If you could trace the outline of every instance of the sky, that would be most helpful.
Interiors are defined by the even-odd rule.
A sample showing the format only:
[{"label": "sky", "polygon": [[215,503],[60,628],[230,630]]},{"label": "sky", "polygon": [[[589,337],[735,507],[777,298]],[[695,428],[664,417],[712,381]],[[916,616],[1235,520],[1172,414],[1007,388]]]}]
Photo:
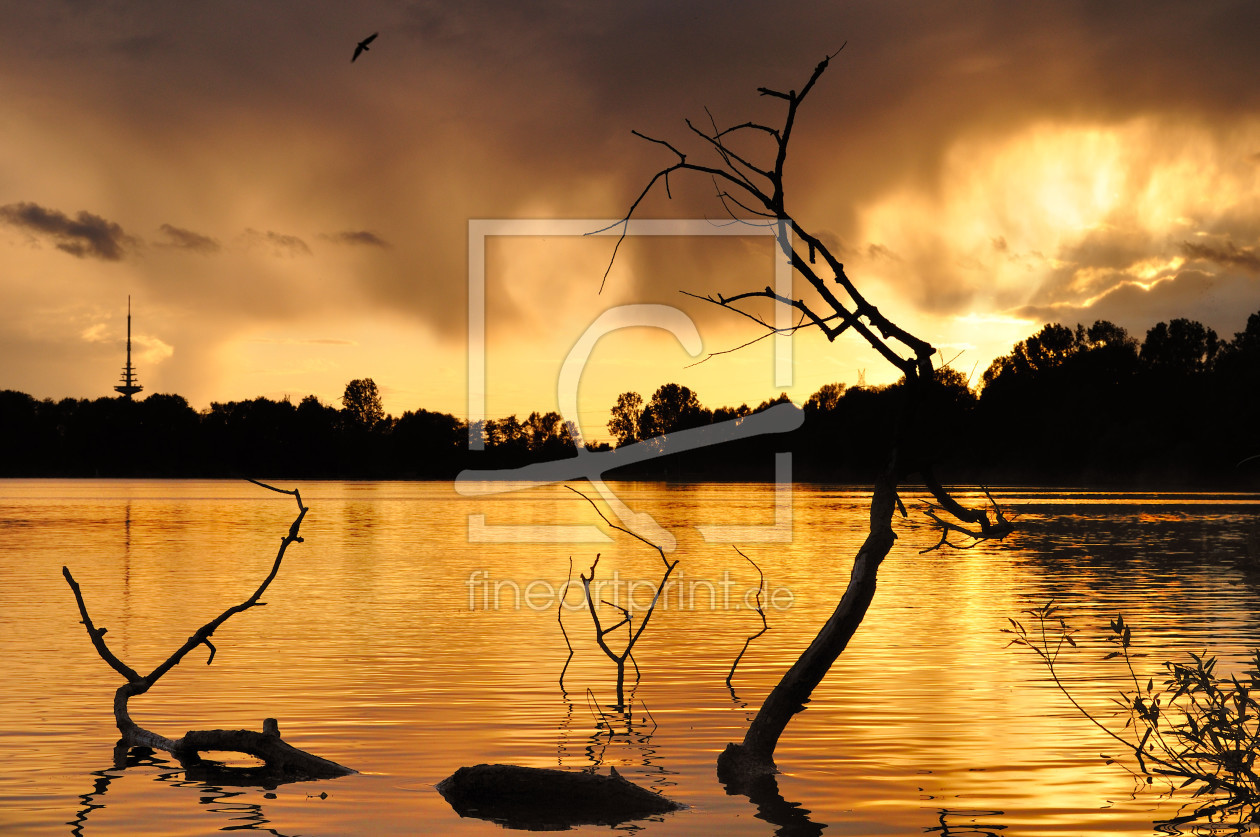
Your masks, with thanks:
[{"label": "sky", "polygon": [[[371,376],[394,416],[416,408],[493,417],[554,410],[575,386],[584,436],[599,439],[617,394],[681,382],[710,407],[756,404],[786,390],[799,404],[825,383],[890,383],[898,373],[850,332],[831,344],[814,332],[716,355],[761,335],[753,322],[688,296],[756,289],[774,281],[777,254],[764,235],[734,235],[709,180],[676,176],[639,207],[643,219],[695,219],[685,235],[631,234],[604,280],[615,238],[573,235],[622,216],[653,174],[676,158],[633,130],[692,149],[687,124],[779,123],[783,104],[756,88],[799,89],[821,59],[843,47],[802,106],[787,160],[786,204],[798,220],[833,245],[867,298],[975,381],[993,359],[1048,322],[1115,321],[1140,338],[1155,322],[1189,316],[1230,338],[1260,306],[1260,6],[1247,2],[732,2],[208,2],[185,4],[138,0],[0,2],[0,386],[50,399],[110,396],[122,369],[131,296],[133,359],[143,393],[180,393],[195,407],[259,396],[338,403],[348,380]],[[571,349],[580,351],[580,379],[560,374]],[[369,50],[350,62],[356,42],[377,31]]]}]

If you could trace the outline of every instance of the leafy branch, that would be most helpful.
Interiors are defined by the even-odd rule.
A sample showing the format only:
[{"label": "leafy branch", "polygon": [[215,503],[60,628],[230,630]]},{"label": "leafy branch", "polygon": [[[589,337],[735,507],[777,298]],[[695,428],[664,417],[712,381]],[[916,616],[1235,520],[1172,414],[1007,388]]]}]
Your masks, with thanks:
[{"label": "leafy branch", "polygon": [[1247,823],[1260,821],[1260,777],[1255,764],[1260,745],[1260,704],[1255,697],[1260,688],[1260,650],[1254,651],[1241,674],[1221,675],[1216,672],[1217,657],[1190,653],[1188,661],[1163,661],[1164,679],[1139,675],[1133,660],[1144,655],[1134,652],[1133,631],[1120,614],[1109,622],[1106,641],[1115,648],[1102,658],[1117,661],[1131,687],[1112,699],[1125,723],[1118,731],[1078,703],[1059,675],[1059,660],[1067,647],[1076,648],[1075,633],[1053,602],[1021,612],[1030,619],[1030,627],[1015,619],[1008,619],[1011,627],[1002,631],[1012,637],[1008,644],[1029,649],[1038,657],[1058,689],[1085,718],[1134,755],[1138,771],[1129,770],[1150,786],[1157,776],[1168,783],[1170,790],[1189,789],[1193,798],[1211,797],[1206,803],[1196,808],[1186,821],[1231,812]]}]

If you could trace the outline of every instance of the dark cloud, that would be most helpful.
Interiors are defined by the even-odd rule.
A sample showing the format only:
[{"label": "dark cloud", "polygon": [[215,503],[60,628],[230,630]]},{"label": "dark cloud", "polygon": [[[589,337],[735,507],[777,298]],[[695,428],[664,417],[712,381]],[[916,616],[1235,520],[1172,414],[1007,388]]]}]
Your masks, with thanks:
[{"label": "dark cloud", "polygon": [[1151,258],[1171,261],[1171,254],[1165,241],[1156,240],[1148,230],[1131,227],[1105,225],[1089,232],[1079,239],[1059,246],[1030,300],[1032,305],[1045,307],[1061,304],[1080,304],[1140,277],[1148,284],[1153,279],[1171,275],[1174,268],[1170,266],[1163,267],[1163,275],[1149,275]]},{"label": "dark cloud", "polygon": [[1182,244],[1181,248],[1186,257],[1190,259],[1210,261],[1225,267],[1234,267],[1251,273],[1260,274],[1260,255],[1253,246],[1240,248],[1232,241],[1227,241],[1223,244],[1196,243],[1187,241]]},{"label": "dark cloud", "polygon": [[902,261],[901,257],[899,256],[886,246],[881,244],[869,244],[867,250],[867,257],[873,259],[888,259],[894,261]]},{"label": "dark cloud", "polygon": [[60,211],[46,208],[29,201],[0,206],[0,221],[51,240],[56,248],[80,258],[97,258],[110,261],[122,260],[128,249],[136,245],[136,239],[126,234],[120,225],[83,210],[73,218]]},{"label": "dark cloud", "polygon": [[390,248],[390,244],[382,238],[373,232],[363,230],[361,231],[343,231],[331,234],[320,234],[321,239],[340,244],[372,246],[383,248]]},{"label": "dark cloud", "polygon": [[240,238],[246,248],[252,248],[258,246],[270,247],[274,255],[292,257],[299,255],[311,255],[310,247],[299,237],[270,231],[261,231],[251,228],[247,228]]},{"label": "dark cloud", "polygon": [[1101,319],[1121,325],[1134,334],[1142,334],[1155,323],[1183,317],[1199,321],[1223,334],[1240,330],[1245,324],[1248,314],[1260,310],[1260,279],[1238,274],[1215,275],[1184,269],[1175,276],[1146,287],[1136,282],[1124,282],[1087,304],[1028,305],[1008,312],[1018,317],[1043,322],[1056,322],[1072,325],[1079,323],[1089,324]]},{"label": "dark cloud", "polygon": [[[1230,0],[995,4],[973,0],[939,4],[881,0],[771,4],[741,0],[578,5],[568,2],[516,4],[493,0],[337,3],[314,0],[295,15],[289,4],[210,4],[192,15],[182,5],[124,0],[103,4],[10,4],[0,35],[0,75],[6,79],[6,132],[25,171],[8,174],[11,195],[56,195],[65,206],[89,206],[132,227],[149,230],[195,196],[201,228],[249,232],[224,239],[221,258],[182,260],[186,282],[171,282],[163,259],[134,260],[171,307],[236,317],[297,316],[355,300],[370,308],[408,315],[443,336],[461,338],[466,292],[468,218],[617,218],[655,172],[675,159],[666,148],[634,138],[631,128],[680,144],[699,161],[703,150],[682,119],[707,126],[706,106],[722,127],[750,120],[781,125],[783,102],[756,94],[757,86],[798,91],[819,58],[847,42],[798,115],[788,169],[787,202],[814,233],[822,226],[858,280],[864,267],[886,281],[877,305],[906,304],[949,313],[975,305],[1036,303],[1037,310],[1077,310],[1084,321],[1099,307],[1148,313],[1152,299],[1193,300],[1193,283],[1164,281],[1143,292],[1155,260],[1189,256],[1197,269],[1245,272],[1247,248],[1239,247],[1229,263],[1178,249],[1199,228],[1240,245],[1255,243],[1252,204],[1244,206],[1234,230],[1219,226],[1220,199],[1191,225],[1153,229],[1149,242],[1099,233],[1070,253],[1060,241],[1080,242],[1079,230],[1050,237],[1037,234],[1035,199],[1008,208],[998,187],[963,248],[929,211],[904,214],[903,233],[863,230],[868,209],[899,199],[947,207],[958,150],[1000,150],[1004,138],[1034,135],[1036,125],[1116,126],[1150,118],[1169,127],[1201,125],[1244,143],[1230,149],[1233,163],[1260,149],[1247,132],[1260,109],[1259,5]],[[728,274],[727,256],[656,257],[639,241],[627,243],[610,280],[610,292],[655,301],[724,281],[765,284],[758,273]],[[644,205],[644,217],[724,217],[707,178],[679,176]],[[492,323],[514,316],[531,327],[550,314],[551,292],[528,294],[501,281]],[[323,266],[296,257],[336,246],[363,262],[337,268],[318,294],[290,293],[295,277]],[[585,274],[553,261],[567,293],[597,293],[607,254]],[[346,44],[380,27],[370,62],[349,67]],[[165,229],[153,238],[176,252],[199,252],[192,238]],[[93,256],[82,238],[58,242]],[[267,228],[302,231],[314,244]],[[1222,195],[1205,179],[1196,194]],[[361,258],[386,245],[389,258]],[[243,269],[221,269],[237,257]]]},{"label": "dark cloud", "polygon": [[167,241],[159,242],[158,246],[182,249],[205,254],[217,253],[222,249],[220,243],[214,238],[168,224],[162,224],[159,230],[167,236]]}]

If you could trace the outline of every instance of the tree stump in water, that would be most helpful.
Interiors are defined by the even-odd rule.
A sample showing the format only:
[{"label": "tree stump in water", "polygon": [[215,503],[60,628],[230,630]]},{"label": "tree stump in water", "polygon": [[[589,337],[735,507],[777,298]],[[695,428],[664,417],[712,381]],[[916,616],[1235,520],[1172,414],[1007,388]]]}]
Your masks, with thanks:
[{"label": "tree stump in water", "polygon": [[609,775],[502,764],[482,764],[461,768],[437,785],[437,789],[461,817],[476,817],[514,828],[533,830],[566,828],[578,825],[613,825],[679,810],[683,805],[626,780],[612,768]]}]

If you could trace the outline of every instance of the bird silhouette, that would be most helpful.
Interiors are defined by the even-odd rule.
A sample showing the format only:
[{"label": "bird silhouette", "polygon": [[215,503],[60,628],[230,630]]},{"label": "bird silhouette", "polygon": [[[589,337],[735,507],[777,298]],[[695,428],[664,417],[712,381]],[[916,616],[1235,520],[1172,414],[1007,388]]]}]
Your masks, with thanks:
[{"label": "bird silhouette", "polygon": [[361,41],[356,46],[351,61],[352,63],[358,58],[361,53],[369,50],[368,44],[369,44],[380,34],[376,32]]}]

